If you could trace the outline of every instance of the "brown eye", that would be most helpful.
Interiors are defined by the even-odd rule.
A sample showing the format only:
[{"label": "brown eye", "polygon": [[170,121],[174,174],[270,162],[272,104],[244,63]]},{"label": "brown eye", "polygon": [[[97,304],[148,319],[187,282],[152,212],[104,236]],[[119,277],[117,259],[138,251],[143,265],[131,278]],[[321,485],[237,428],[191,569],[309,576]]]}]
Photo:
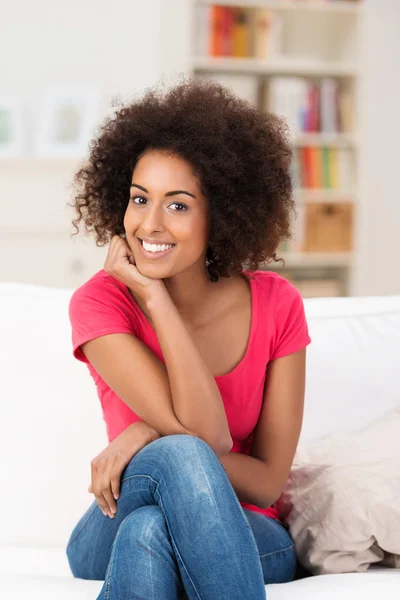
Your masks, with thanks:
[{"label": "brown eye", "polygon": [[143,203],[139,203],[133,202],[137,199],[142,199],[146,201],[148,200],[145,197],[141,196],[133,196],[132,198],[131,196],[131,201],[135,204],[141,204]]},{"label": "brown eye", "polygon": [[174,205],[179,206],[183,208],[183,210],[180,209],[176,212],[182,212],[187,210],[188,209],[187,205],[186,205],[182,203],[173,203]]}]

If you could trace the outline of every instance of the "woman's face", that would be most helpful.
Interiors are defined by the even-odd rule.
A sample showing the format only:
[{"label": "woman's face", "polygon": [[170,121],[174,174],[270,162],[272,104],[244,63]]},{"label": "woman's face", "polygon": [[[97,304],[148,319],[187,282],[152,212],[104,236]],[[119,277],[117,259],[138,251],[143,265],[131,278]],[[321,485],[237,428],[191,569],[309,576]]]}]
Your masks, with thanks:
[{"label": "woman's face", "polygon": [[[126,240],[133,253],[137,269],[145,276],[160,279],[170,277],[189,268],[205,272],[205,260],[209,229],[207,200],[200,191],[200,184],[191,164],[180,158],[154,150],[145,153],[138,161],[132,174],[129,203],[124,216],[124,226],[126,234]],[[142,239],[153,244],[173,244],[172,249],[163,252],[143,253]]]}]

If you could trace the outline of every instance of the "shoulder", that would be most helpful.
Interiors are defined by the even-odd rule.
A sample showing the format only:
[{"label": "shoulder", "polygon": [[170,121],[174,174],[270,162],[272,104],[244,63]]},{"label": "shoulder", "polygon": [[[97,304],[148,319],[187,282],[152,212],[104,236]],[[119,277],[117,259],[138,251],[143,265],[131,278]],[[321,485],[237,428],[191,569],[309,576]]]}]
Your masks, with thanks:
[{"label": "shoulder", "polygon": [[278,273],[273,271],[268,271],[259,270],[255,271],[244,271],[244,273],[253,283],[257,288],[263,299],[268,301],[281,299],[285,297],[288,299],[301,297],[299,290],[293,284]]},{"label": "shoulder", "polygon": [[92,275],[88,280],[74,290],[71,296],[71,301],[82,300],[87,297],[95,296],[97,298],[102,298],[103,295],[108,297],[114,295],[118,296],[123,292],[122,287],[122,283],[117,280],[101,269],[101,270]]},{"label": "shoulder", "polygon": [[73,291],[69,303],[69,313],[71,320],[75,318],[77,314],[83,313],[87,310],[102,309],[111,313],[116,311],[125,312],[129,307],[129,295],[126,287],[119,281],[101,269],[80,286]]}]

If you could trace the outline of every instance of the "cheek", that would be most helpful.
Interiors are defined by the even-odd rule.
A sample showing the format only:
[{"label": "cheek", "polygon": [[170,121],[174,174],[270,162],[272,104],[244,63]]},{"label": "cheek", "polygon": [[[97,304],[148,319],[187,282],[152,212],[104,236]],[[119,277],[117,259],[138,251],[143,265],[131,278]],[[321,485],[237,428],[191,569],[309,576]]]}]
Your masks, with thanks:
[{"label": "cheek", "polygon": [[130,230],[134,230],[134,229],[138,224],[133,211],[129,209],[129,205],[124,216],[124,226],[127,231]]}]

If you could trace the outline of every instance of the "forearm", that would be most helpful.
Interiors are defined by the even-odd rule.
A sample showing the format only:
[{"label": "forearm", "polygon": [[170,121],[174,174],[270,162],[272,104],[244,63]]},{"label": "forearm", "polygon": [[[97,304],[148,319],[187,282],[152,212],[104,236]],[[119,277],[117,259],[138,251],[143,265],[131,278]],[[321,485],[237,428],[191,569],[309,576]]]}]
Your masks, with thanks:
[{"label": "forearm", "polygon": [[169,379],[174,413],[181,424],[209,443],[213,447],[226,448],[231,440],[228,424],[221,396],[216,382],[195,345],[177,309],[171,299],[167,291],[162,288],[147,301],[147,308],[149,312],[162,350]]},{"label": "forearm", "polygon": [[256,458],[243,454],[234,452],[230,452],[218,457],[225,470],[229,478],[231,484],[239,500],[262,508],[266,508],[272,505],[278,499],[279,494],[274,483],[272,474],[267,464]]}]

